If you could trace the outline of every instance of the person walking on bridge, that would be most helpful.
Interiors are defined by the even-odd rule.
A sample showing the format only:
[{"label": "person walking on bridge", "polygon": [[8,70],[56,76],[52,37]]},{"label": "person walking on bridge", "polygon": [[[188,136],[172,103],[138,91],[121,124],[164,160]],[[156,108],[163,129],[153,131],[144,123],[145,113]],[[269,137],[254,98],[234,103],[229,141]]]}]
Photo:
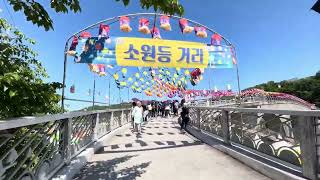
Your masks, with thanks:
[{"label": "person walking on bridge", "polygon": [[148,118],[149,118],[153,117],[151,116],[153,108],[152,109],[152,104],[150,103],[147,107],[149,114],[148,113]]},{"label": "person walking on bridge", "polygon": [[141,105],[141,103],[139,100],[137,103],[137,106],[134,107],[132,114],[134,118],[134,122],[136,131],[139,133],[141,133],[141,125],[143,121],[143,109]]},{"label": "person walking on bridge", "polygon": [[190,119],[189,116],[189,108],[185,106],[185,101],[183,98],[181,101],[182,110],[181,113],[181,120],[182,118],[181,125],[181,130],[183,129],[187,129],[186,128],[188,124]]},{"label": "person walking on bridge", "polygon": [[133,101],[132,103],[131,112],[131,120],[132,128],[134,129],[135,128],[134,124],[134,120],[133,111],[136,106],[136,102]]}]

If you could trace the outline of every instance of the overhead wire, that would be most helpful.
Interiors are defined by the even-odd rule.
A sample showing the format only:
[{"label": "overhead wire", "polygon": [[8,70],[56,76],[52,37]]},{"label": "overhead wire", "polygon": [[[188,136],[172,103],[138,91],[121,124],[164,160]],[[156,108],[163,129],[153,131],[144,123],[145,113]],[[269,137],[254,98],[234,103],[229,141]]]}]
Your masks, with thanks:
[{"label": "overhead wire", "polygon": [[16,27],[14,19],[10,11],[9,10],[9,9],[5,1],[6,0],[3,0],[3,3],[6,9],[6,11],[7,11],[14,27],[15,25]]}]

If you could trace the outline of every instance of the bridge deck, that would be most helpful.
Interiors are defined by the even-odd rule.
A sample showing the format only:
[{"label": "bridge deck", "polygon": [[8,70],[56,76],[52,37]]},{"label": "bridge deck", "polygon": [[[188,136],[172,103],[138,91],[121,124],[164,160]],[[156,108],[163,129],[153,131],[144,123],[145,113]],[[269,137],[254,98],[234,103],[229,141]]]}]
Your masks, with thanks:
[{"label": "bridge deck", "polygon": [[268,178],[251,169],[243,164],[219,151],[207,145],[202,143],[196,139],[180,130],[175,118],[169,119],[165,119],[158,117],[144,124],[142,128],[143,132],[140,136],[132,133],[132,129],[126,129],[104,144],[104,147],[97,152],[90,161],[74,178],[75,180],[82,179],[90,179],[94,180],[103,179],[150,179],[154,180],[173,179],[179,180],[212,179],[268,179]]}]

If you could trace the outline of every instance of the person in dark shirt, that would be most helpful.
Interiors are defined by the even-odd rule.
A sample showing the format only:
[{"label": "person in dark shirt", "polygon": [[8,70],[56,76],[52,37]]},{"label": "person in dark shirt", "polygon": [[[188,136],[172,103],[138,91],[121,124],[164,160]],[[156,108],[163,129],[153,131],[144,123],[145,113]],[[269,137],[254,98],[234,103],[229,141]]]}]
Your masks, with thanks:
[{"label": "person in dark shirt", "polygon": [[185,101],[183,98],[181,101],[181,105],[182,109],[181,113],[180,113],[182,121],[181,122],[181,129],[185,129],[186,128],[188,124],[190,119],[189,116],[189,108],[184,105]]}]

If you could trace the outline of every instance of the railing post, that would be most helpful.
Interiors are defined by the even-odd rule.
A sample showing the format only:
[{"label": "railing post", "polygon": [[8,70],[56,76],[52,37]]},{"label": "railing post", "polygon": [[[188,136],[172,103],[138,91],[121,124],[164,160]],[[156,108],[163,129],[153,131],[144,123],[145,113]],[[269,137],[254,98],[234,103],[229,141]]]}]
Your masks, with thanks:
[{"label": "railing post", "polygon": [[314,117],[305,117],[299,116],[297,119],[297,128],[299,131],[300,141],[301,155],[303,164],[302,165],[302,170],[303,176],[304,176],[309,179],[316,180],[317,178],[317,158],[316,141],[315,122]]},{"label": "railing post", "polygon": [[201,130],[201,111],[198,107],[197,112],[197,125],[200,132]]},{"label": "railing post", "polygon": [[230,144],[230,139],[229,124],[229,112],[224,110],[222,110],[222,119],[221,123],[223,136],[224,142],[224,143],[229,144]]},{"label": "railing post", "polygon": [[[132,117],[132,113],[131,109],[129,110],[128,111],[127,122],[131,122],[132,120],[131,115]],[[157,112],[156,111],[156,113],[157,113]]]},{"label": "railing post", "polygon": [[97,141],[99,138],[99,125],[100,115],[99,117],[100,113],[97,113],[96,116],[96,118],[94,130],[94,136],[93,141]]},{"label": "railing post", "polygon": [[114,127],[114,121],[113,123],[114,117],[114,111],[111,111],[110,123],[111,127],[110,125],[111,129],[109,130],[113,130],[114,129],[113,125]]},{"label": "railing post", "polygon": [[64,126],[63,139],[64,155],[64,161],[66,165],[70,164],[71,158],[71,142],[72,126],[72,118],[68,118],[63,122]]},{"label": "railing post", "polygon": [[124,116],[123,118],[124,114],[124,112],[125,111],[121,110],[121,125],[119,126],[121,126],[125,123],[123,122]]}]

